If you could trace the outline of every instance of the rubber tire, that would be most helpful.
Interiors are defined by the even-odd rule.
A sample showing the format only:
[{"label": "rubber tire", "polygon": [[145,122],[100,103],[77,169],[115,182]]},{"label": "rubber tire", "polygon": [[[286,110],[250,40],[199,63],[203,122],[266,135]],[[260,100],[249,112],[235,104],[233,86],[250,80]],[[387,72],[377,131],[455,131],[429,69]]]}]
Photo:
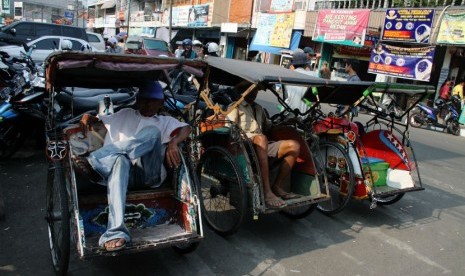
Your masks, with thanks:
[{"label": "rubber tire", "polygon": [[[292,219],[302,219],[306,217],[313,212],[316,208],[318,204],[314,203],[316,204],[304,205],[306,206],[291,208],[287,209],[287,208],[282,210],[281,213],[287,217],[291,218]],[[294,210],[294,212],[290,211],[293,210]]]},{"label": "rubber tire", "polygon": [[[333,142],[328,141],[324,141],[319,144],[320,148],[320,152],[325,148],[330,147],[338,151],[338,156],[342,156],[346,160],[346,164],[348,169],[349,180],[349,184],[347,190],[347,196],[341,196],[337,203],[334,208],[329,209],[324,207],[325,202],[319,203],[317,207],[319,211],[326,215],[335,215],[343,210],[350,200],[355,188],[355,175],[353,165],[348,154],[344,148],[340,144]],[[331,193],[332,189],[334,191],[335,186],[338,190],[340,187],[340,180],[335,173],[328,169],[325,170],[328,178],[328,183],[331,197],[329,202],[333,202],[333,198],[335,198]],[[327,168],[326,162],[327,158],[323,159],[326,168]],[[325,157],[326,155],[323,151],[321,156]],[[339,197],[339,193],[338,191],[337,197]]]},{"label": "rubber tire", "polygon": [[[390,205],[395,203],[401,199],[405,194],[406,193],[401,193],[394,196],[391,196],[383,198],[377,198],[376,204],[379,205]],[[372,201],[372,198],[370,198],[370,201]]]},{"label": "rubber tire", "polygon": [[448,132],[456,136],[459,136],[460,134],[460,126],[457,120],[451,119],[446,123]]},{"label": "rubber tire", "polygon": [[22,145],[24,141],[24,134],[21,128],[14,125],[5,125],[0,127],[0,137],[4,137],[3,132],[9,131],[8,136],[0,140],[0,161],[7,159],[17,152]]},{"label": "rubber tire", "polygon": [[179,254],[188,254],[196,250],[200,242],[193,242],[191,243],[181,244],[173,246],[172,247],[175,252]]},{"label": "rubber tire", "polygon": [[419,116],[422,114],[418,112],[413,112],[415,113],[410,114],[409,118],[409,122],[412,127],[419,128],[422,126],[422,123],[418,122],[415,120],[415,116]]},{"label": "rubber tire", "polygon": [[[46,218],[48,226],[50,243],[50,247],[53,267],[57,275],[65,275],[68,269],[70,253],[70,242],[71,238],[70,233],[70,218],[68,194],[66,186],[65,170],[60,161],[55,161],[50,163],[47,179],[46,198]],[[54,223],[57,221],[62,222],[60,226],[56,229],[54,229]],[[59,213],[53,222],[51,212]],[[54,202],[57,198],[59,201],[58,206],[54,206]],[[61,232],[61,237],[57,237],[57,232]],[[54,209],[58,207],[58,210]]]},{"label": "rubber tire", "polygon": [[[221,236],[228,236],[236,233],[243,221],[247,210],[247,193],[244,179],[242,173],[239,169],[239,165],[232,155],[224,148],[216,146],[212,146],[205,151],[201,157],[197,169],[197,176],[199,180],[199,187],[200,197],[199,195],[202,213],[208,226]],[[229,191],[220,180],[221,187],[217,187],[213,185],[209,186],[202,182],[202,170],[209,158],[213,158],[217,162],[223,158],[227,162],[230,168],[234,173],[236,179],[234,182],[237,187],[235,197],[237,201],[234,207],[237,211],[237,216],[232,217],[232,221],[230,225],[224,226],[219,225],[218,219],[224,216],[228,216],[228,210],[222,213],[211,215],[207,210],[205,204],[205,200],[212,200],[217,197],[211,198],[212,194],[212,187],[220,194],[222,192]],[[231,192],[227,192],[229,195],[226,200],[230,202]],[[205,193],[201,190],[207,189]],[[210,195],[210,198],[205,196]]]}]

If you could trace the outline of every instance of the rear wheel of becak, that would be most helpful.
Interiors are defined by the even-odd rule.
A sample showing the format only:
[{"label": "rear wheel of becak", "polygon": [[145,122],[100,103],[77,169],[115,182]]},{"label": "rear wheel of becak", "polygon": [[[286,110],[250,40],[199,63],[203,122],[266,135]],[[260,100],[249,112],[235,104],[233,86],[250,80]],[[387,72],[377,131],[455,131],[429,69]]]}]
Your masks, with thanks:
[{"label": "rear wheel of becak", "polygon": [[200,202],[203,215],[207,223],[214,231],[223,236],[231,235],[237,231],[242,223],[246,212],[247,204],[247,193],[242,173],[236,160],[232,154],[222,147],[212,146],[207,149],[201,157],[197,169],[197,175],[199,179],[200,187]]},{"label": "rear wheel of becak", "polygon": [[[184,154],[183,157],[183,161],[185,161],[186,166],[189,170],[189,175],[191,182],[191,187],[190,187],[193,194],[197,195],[197,198],[199,195],[197,187],[199,187],[199,183],[197,175],[195,172],[195,169],[193,163],[189,158],[185,156],[189,154]],[[191,242],[179,243],[173,246],[172,245],[173,250],[179,254],[187,254],[193,252],[198,246],[200,242],[198,241],[194,241],[196,242]],[[174,176],[176,180],[179,176],[179,170],[177,170]],[[176,185],[174,186],[177,186],[177,182]]]},{"label": "rear wheel of becak", "polygon": [[306,217],[314,211],[317,206],[316,202],[315,204],[311,204],[297,207],[289,207],[282,210],[281,212],[286,216],[293,219],[301,219]]},{"label": "rear wheel of becak", "polygon": [[353,193],[355,186],[355,175],[353,165],[347,152],[340,144],[329,141],[320,142],[320,152],[328,181],[330,199],[329,200],[318,203],[318,210],[327,215],[333,215],[342,211],[348,203]]},{"label": "rear wheel of becak", "polygon": [[59,275],[65,275],[67,272],[69,262],[70,250],[70,222],[69,199],[66,184],[66,174],[65,169],[60,161],[54,161],[50,163],[48,171],[46,193],[46,219],[48,227],[51,255],[55,272]]},{"label": "rear wheel of becak", "polygon": [[[405,194],[406,193],[401,193],[399,194],[390,196],[380,197],[375,197],[376,199],[376,204],[381,205],[390,205],[395,203],[401,199]],[[372,200],[374,199],[370,198],[371,201],[374,201]]]}]

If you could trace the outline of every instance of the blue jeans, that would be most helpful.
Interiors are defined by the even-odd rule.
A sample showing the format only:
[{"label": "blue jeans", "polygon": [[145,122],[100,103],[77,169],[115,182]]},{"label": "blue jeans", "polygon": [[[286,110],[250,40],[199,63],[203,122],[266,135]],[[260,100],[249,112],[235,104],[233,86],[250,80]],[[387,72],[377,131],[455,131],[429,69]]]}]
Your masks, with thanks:
[{"label": "blue jeans", "polygon": [[[120,141],[110,145],[106,145],[90,154],[88,160],[92,167],[106,180],[107,186],[107,193],[109,209],[108,214],[108,223],[106,232],[100,238],[99,245],[103,246],[105,242],[118,238],[122,238],[129,242],[130,240],[129,232],[124,222],[126,195],[127,190],[131,176],[131,172],[138,172],[143,174],[144,185],[153,186],[160,185],[160,171],[163,161],[161,157],[162,148],[161,141],[161,135],[159,129],[155,127],[146,127],[135,136],[126,141]],[[135,161],[134,166],[132,161]]]}]

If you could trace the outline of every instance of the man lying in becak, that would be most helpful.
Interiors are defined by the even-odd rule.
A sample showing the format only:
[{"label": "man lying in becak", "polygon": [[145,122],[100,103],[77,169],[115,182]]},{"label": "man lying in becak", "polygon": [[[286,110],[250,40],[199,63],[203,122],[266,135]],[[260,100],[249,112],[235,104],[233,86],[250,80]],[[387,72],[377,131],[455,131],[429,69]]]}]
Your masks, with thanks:
[{"label": "man lying in becak", "polygon": [[[300,151],[300,144],[294,140],[268,141],[267,137],[263,134],[270,126],[271,122],[268,122],[263,107],[256,103],[255,100],[260,89],[258,85],[254,90],[247,95],[244,100],[237,108],[227,115],[228,119],[238,124],[253,143],[258,160],[261,173],[265,202],[267,208],[281,208],[287,206],[284,200],[299,197],[299,195],[286,192],[283,187],[284,181],[289,174],[296,161]],[[270,184],[269,173],[269,162],[268,158],[282,160],[278,173],[273,184]],[[244,93],[251,84],[245,81],[238,84],[234,89],[241,94]]]},{"label": "man lying in becak", "polygon": [[122,250],[130,240],[130,234],[124,223],[125,204],[128,185],[134,181],[150,187],[159,187],[164,180],[167,174],[163,164],[164,158],[170,167],[177,167],[181,161],[177,145],[187,138],[191,130],[190,126],[171,117],[157,115],[163,104],[164,95],[160,83],[151,81],[146,83],[140,87],[137,97],[137,110],[125,108],[113,114],[107,115],[99,115],[98,119],[92,116],[85,116],[81,121],[82,127],[89,127],[92,122],[101,119],[107,131],[103,147],[91,153],[87,159],[92,167],[102,178],[107,187],[109,210],[108,223],[106,231],[100,238],[99,245],[109,251]]}]

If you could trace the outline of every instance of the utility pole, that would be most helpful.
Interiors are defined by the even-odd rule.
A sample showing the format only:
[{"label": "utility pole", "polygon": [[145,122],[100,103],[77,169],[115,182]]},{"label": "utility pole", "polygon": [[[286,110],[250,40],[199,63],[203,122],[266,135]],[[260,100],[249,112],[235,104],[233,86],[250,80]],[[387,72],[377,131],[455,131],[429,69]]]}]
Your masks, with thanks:
[{"label": "utility pole", "polygon": [[79,12],[78,0],[76,0],[75,3],[75,16],[76,20],[75,22],[75,26],[78,27],[78,10]]},{"label": "utility pole", "polygon": [[253,15],[254,5],[255,0],[252,0],[252,5],[251,9],[249,25],[247,37],[247,45],[245,58],[246,62],[248,59],[250,44],[251,28]]},{"label": "utility pole", "polygon": [[172,12],[173,4],[173,0],[170,0],[169,17],[169,44],[171,44],[172,36]]},{"label": "utility pole", "polygon": [[128,16],[127,25],[127,29],[126,34],[128,38],[129,36],[130,28],[131,12],[131,0],[129,0],[128,5]]}]

